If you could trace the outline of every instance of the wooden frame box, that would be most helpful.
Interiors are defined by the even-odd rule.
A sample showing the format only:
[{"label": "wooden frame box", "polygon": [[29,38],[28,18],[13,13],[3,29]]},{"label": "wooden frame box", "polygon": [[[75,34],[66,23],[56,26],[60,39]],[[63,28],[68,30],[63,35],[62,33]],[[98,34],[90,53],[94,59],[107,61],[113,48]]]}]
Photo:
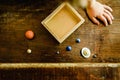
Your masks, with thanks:
[{"label": "wooden frame box", "polygon": [[71,34],[85,21],[80,15],[69,3],[65,2],[63,3],[56,9],[45,19],[41,22],[46,29],[56,38],[59,43],[61,43]]}]

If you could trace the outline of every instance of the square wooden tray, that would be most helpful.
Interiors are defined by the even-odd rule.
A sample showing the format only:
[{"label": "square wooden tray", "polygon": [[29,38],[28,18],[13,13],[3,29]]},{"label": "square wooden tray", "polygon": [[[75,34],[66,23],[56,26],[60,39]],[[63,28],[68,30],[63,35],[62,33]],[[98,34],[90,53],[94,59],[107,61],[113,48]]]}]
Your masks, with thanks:
[{"label": "square wooden tray", "polygon": [[65,2],[63,3],[56,9],[45,19],[41,22],[46,29],[56,38],[59,43],[61,43],[71,34],[85,21],[81,16],[69,3]]}]

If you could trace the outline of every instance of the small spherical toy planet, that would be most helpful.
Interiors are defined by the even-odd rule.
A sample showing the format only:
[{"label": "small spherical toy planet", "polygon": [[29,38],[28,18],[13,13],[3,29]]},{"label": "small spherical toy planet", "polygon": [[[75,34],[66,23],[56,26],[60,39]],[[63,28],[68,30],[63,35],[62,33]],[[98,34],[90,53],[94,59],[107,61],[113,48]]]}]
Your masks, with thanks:
[{"label": "small spherical toy planet", "polygon": [[80,43],[81,40],[78,38],[76,39],[76,43]]},{"label": "small spherical toy planet", "polygon": [[58,54],[60,54],[60,51],[55,52]]},{"label": "small spherical toy planet", "polygon": [[34,35],[34,32],[31,30],[29,30],[25,32],[25,37],[28,39],[33,39]]},{"label": "small spherical toy planet", "polygon": [[97,55],[95,54],[94,53],[93,58],[97,58]]},{"label": "small spherical toy planet", "polygon": [[66,49],[67,51],[71,51],[72,49],[72,47],[71,46],[67,46]]},{"label": "small spherical toy planet", "polygon": [[32,53],[32,50],[31,49],[27,49],[27,53],[30,53],[28,54]]}]

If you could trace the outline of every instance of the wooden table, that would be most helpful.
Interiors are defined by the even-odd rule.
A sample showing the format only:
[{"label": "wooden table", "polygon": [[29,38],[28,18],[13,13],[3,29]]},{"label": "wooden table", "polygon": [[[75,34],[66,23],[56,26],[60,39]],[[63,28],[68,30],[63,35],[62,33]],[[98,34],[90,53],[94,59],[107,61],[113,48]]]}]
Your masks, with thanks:
[{"label": "wooden table", "polygon": [[[86,21],[85,22],[82,26],[81,26],[71,35],[61,44],[59,44],[51,34],[42,26],[41,21],[45,18],[65,0],[62,0],[29,0],[8,0],[10,1],[4,0],[0,0],[0,69],[0,76],[1,74],[0,80],[6,80],[10,78],[14,79],[12,80],[16,80],[16,78],[22,78],[22,76],[24,76],[23,78],[29,79],[28,75],[29,76],[34,79],[39,78],[38,76],[45,70],[46,71],[42,76],[43,80],[48,80],[51,76],[51,80],[69,80],[94,80],[92,79],[99,80],[119,80],[120,78],[120,70],[119,66],[120,58],[120,26],[120,13],[120,0],[99,0],[100,2],[108,5],[112,7],[113,11],[113,15],[115,18],[112,25],[110,25],[106,27],[102,24],[98,26],[94,24],[90,21],[86,15],[85,11],[81,9],[78,11]],[[56,63],[57,68],[49,68],[49,66],[46,68],[40,68],[40,65],[38,68],[28,67],[31,63],[37,63],[36,66],[42,63],[44,66],[44,63]],[[80,50],[84,47],[88,47],[91,51],[91,57],[87,59],[83,58],[80,54]],[[33,40],[27,40],[24,35],[25,31],[29,30],[29,29],[33,30],[35,34],[35,36]],[[71,63],[80,65],[79,67],[73,66],[73,67],[69,65],[67,69],[67,65],[61,68],[60,67],[58,63]],[[28,66],[22,68],[28,68],[26,69],[17,69],[16,71],[16,68],[19,68],[19,64],[23,64],[21,63],[24,63]],[[66,46],[69,46],[68,45],[72,46],[72,51],[66,51]],[[25,51],[29,48],[33,51],[30,55]],[[117,64],[116,68],[106,66],[112,63],[115,65]],[[82,67],[81,63],[85,63],[82,65],[90,64],[91,66],[89,67]],[[75,42],[76,38],[80,38],[82,42],[78,43]],[[12,68],[10,64],[7,63],[12,63],[15,67],[15,69],[11,69]],[[96,58],[92,58],[95,53],[97,56]],[[9,77],[12,75],[16,75],[16,77]],[[57,51],[60,51],[60,54],[56,54]],[[25,75],[22,74],[25,72],[29,73]],[[95,66],[94,66],[97,62],[98,63],[100,64]],[[33,73],[37,71],[36,75]],[[9,70],[5,70],[9,68],[11,68]],[[69,77],[73,75],[75,77]],[[29,74],[30,71],[34,71],[30,73]],[[18,64],[14,64],[14,63],[18,63]],[[100,67],[98,66],[103,65]],[[50,74],[51,72],[51,75],[47,75]],[[92,67],[93,64],[94,67]],[[13,74],[10,73],[12,72]],[[17,74],[14,73],[16,72]],[[108,74],[111,73],[113,74]],[[84,77],[79,77],[82,76]],[[85,77],[88,76],[87,78]]]}]

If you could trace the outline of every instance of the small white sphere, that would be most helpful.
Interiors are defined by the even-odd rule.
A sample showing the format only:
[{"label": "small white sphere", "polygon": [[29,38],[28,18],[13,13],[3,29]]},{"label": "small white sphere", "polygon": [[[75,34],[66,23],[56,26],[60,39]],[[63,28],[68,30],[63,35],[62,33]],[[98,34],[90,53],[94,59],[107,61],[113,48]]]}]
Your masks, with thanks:
[{"label": "small white sphere", "polygon": [[33,51],[31,49],[27,49],[27,53],[31,53]]},{"label": "small white sphere", "polygon": [[60,54],[60,52],[58,51],[55,53]]}]

